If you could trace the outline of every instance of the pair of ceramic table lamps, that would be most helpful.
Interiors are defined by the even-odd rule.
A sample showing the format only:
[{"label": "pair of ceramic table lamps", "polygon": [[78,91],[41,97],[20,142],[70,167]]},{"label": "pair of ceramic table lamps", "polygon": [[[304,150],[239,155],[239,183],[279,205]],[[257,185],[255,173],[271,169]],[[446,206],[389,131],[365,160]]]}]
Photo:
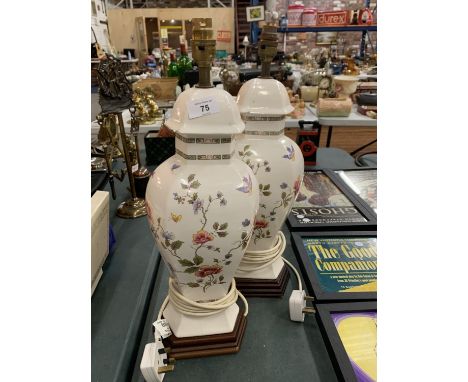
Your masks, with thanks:
[{"label": "pair of ceramic table lamps", "polygon": [[210,84],[210,69],[215,50],[215,42],[206,20],[193,20],[194,24],[192,47],[193,56],[199,67],[199,84],[181,93],[166,124],[176,134],[176,154],[160,165],[151,176],[146,191],[147,214],[150,227],[162,257],[169,270],[169,294],[160,312],[169,325],[173,334],[165,340],[165,345],[171,347],[172,358],[183,358],[228,353],[238,351],[246,323],[247,308],[240,308],[236,301],[241,291],[248,296],[282,296],[289,276],[281,255],[286,245],[284,236],[280,230],[298,193],[304,170],[303,156],[297,144],[284,135],[285,116],[293,110],[285,87],[270,76],[270,64],[277,51],[276,27],[267,25],[263,29],[259,46],[262,68],[261,77],[247,81],[240,90],[236,102],[229,93]]}]

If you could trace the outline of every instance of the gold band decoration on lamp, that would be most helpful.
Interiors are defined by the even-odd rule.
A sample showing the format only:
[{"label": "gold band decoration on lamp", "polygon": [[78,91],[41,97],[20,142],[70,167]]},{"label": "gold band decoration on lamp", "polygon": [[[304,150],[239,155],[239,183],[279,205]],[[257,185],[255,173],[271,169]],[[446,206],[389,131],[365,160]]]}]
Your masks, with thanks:
[{"label": "gold band decoration on lamp", "polygon": [[[106,55],[106,59],[102,59],[97,70],[99,87],[99,101],[102,111],[97,119],[100,125],[100,132],[101,140],[108,136],[108,141],[106,147],[106,160],[109,173],[115,175],[119,180],[123,180],[125,172],[122,169],[119,177],[111,168],[114,153],[123,153],[125,164],[130,186],[131,197],[125,201],[121,203],[117,210],[117,216],[124,218],[136,218],[146,215],[146,211],[145,200],[137,196],[135,185],[135,180],[134,173],[141,169],[144,172],[140,165],[138,147],[136,136],[139,126],[135,120],[135,111],[132,100],[132,91],[131,86],[125,76],[121,61],[110,55]],[[125,131],[122,115],[122,109],[130,109],[132,117],[131,134],[127,135]],[[119,140],[122,147],[119,147]],[[112,125],[115,129],[111,129]]]},{"label": "gold band decoration on lamp", "polygon": [[169,294],[161,308],[159,316],[166,320],[173,334],[164,340],[165,346],[171,348],[169,355],[175,358],[189,358],[201,356],[237,352],[245,327],[247,309],[240,309],[236,302],[239,295],[233,278],[250,239],[259,202],[258,185],[251,168],[234,156],[234,136],[243,132],[245,126],[241,119],[237,105],[229,93],[211,85],[210,70],[215,51],[215,42],[210,22],[204,19],[192,19],[193,26],[192,53],[199,69],[199,84],[180,93],[175,103],[171,115],[165,125],[176,133],[176,154],[158,166],[152,175],[147,186],[146,197],[149,225],[161,255],[169,270]]},{"label": "gold band decoration on lamp", "polygon": [[260,78],[251,79],[242,86],[237,97],[237,103],[246,126],[244,133],[237,141],[235,154],[253,170],[259,184],[260,204],[255,220],[255,225],[252,238],[235,276],[238,287],[246,296],[282,296],[289,277],[289,273],[281,257],[286,245],[285,238],[280,229],[291,209],[301,184],[304,170],[304,161],[301,151],[294,141],[284,135],[285,119],[286,115],[293,111],[286,89],[280,82],[270,77],[270,65],[277,51],[277,39],[276,26],[268,25],[263,27],[258,51],[262,61],[262,73]]}]

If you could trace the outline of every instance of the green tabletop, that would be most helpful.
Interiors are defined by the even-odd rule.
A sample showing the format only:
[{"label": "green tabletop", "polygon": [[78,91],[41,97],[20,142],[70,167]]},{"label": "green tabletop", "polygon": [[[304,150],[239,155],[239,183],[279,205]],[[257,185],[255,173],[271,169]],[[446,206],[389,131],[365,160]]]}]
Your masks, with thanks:
[{"label": "green tabletop", "polygon": [[[168,274],[156,248],[145,217],[131,220],[121,219],[114,215],[119,203],[129,197],[128,180],[123,183],[116,181],[117,201],[110,201],[111,222],[116,238],[115,248],[104,264],[102,278],[92,298],[91,334],[92,356],[92,382],[143,381],[139,366],[144,346],[149,342],[153,342],[152,323],[167,292]],[[174,372],[166,374],[165,381],[260,381],[337,381],[336,377],[314,315],[307,315],[304,323],[291,322],[289,318],[288,301],[292,289],[297,288],[296,277],[292,274],[283,298],[249,298],[249,310],[246,332],[238,354],[177,361]],[[318,167],[335,169],[355,167],[353,159],[341,149],[318,149]],[[297,265],[289,240],[290,233],[285,227],[284,232],[288,242],[284,256]]]},{"label": "green tabletop", "polygon": [[[291,277],[283,298],[248,298],[249,308],[246,331],[239,352],[234,354],[176,361],[174,372],[166,374],[164,381],[171,382],[224,381],[222,382],[253,381],[277,382],[292,381],[298,382],[305,381],[337,381],[337,379],[314,315],[306,315],[304,323],[292,322],[289,318],[288,300],[292,290],[297,288],[297,280],[291,271]],[[161,265],[158,274],[137,358],[132,381],[144,381],[139,368],[140,363],[145,344],[153,341],[152,324],[167,293],[168,273],[165,266]],[[287,246],[283,256],[290,261],[299,269],[290,244],[289,232],[285,226],[283,230],[287,239]],[[237,304],[242,304],[240,299]]]}]

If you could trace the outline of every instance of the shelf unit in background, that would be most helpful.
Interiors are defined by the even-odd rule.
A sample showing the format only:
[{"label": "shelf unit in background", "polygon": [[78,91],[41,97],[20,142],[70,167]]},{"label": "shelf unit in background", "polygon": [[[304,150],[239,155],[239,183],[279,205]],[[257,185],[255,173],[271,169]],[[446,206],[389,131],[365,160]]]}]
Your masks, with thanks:
[{"label": "shelf unit in background", "polygon": [[344,32],[367,31],[377,31],[377,24],[371,25],[358,25],[336,26],[320,26],[308,27],[304,26],[296,27],[282,28],[278,28],[277,32],[282,33],[293,33],[316,32],[322,32],[331,31]]},{"label": "shelf unit in background", "polygon": [[371,25],[355,25],[333,26],[315,26],[311,27],[303,26],[282,28],[278,28],[277,31],[279,33],[284,33],[284,39],[286,39],[286,34],[291,33],[321,32],[362,32],[361,44],[360,49],[360,56],[363,57],[365,48],[365,38],[366,34],[370,31],[377,31],[377,24],[373,24]]}]

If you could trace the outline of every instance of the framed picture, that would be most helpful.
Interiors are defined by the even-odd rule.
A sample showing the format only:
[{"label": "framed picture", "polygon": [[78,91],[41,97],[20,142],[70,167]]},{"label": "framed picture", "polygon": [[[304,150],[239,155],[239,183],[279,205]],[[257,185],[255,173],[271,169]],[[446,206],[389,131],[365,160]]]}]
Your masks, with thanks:
[{"label": "framed picture", "polygon": [[291,231],[308,231],[312,229],[321,230],[347,230],[351,229],[356,230],[376,230],[376,220],[374,214],[368,210],[361,199],[354,193],[342,187],[337,175],[330,170],[311,170],[306,168],[300,189],[287,220],[287,224]]},{"label": "framed picture", "polygon": [[337,44],[337,40],[338,32],[317,32],[316,37],[316,45],[335,45]]},{"label": "framed picture", "polygon": [[366,208],[376,215],[377,213],[377,169],[366,167],[367,168],[362,168],[346,170],[335,170],[334,172],[337,176],[336,181],[341,184],[346,191],[350,191],[359,197],[365,204]]},{"label": "framed picture", "polygon": [[347,382],[372,382],[377,381],[377,302],[361,302],[326,304],[316,304],[317,313],[316,317],[325,343],[339,380]]},{"label": "framed picture", "polygon": [[256,6],[246,7],[247,21],[248,22],[262,21],[265,18],[264,13],[264,6],[262,5],[258,5],[260,6]]},{"label": "framed picture", "polygon": [[349,231],[347,232],[298,232],[292,233],[292,246],[301,269],[307,289],[315,298],[317,302],[362,301],[377,300],[377,231]]}]

